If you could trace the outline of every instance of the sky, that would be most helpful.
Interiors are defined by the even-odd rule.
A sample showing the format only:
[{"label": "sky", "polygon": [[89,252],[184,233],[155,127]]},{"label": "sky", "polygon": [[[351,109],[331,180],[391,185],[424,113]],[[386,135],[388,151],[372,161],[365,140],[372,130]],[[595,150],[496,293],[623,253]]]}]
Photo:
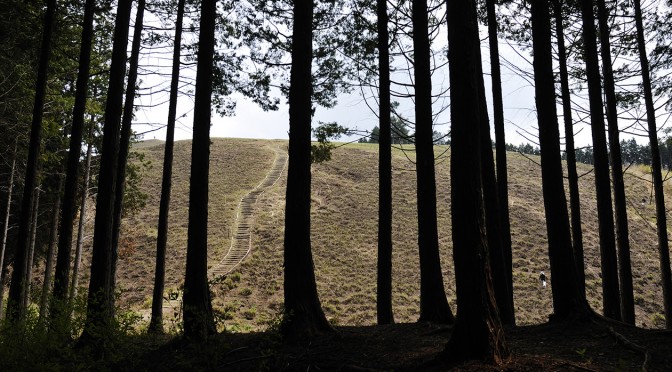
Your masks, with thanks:
[{"label": "sky", "polygon": [[[278,111],[265,112],[254,103],[238,94],[233,94],[237,104],[234,117],[222,117],[213,112],[212,117],[211,137],[259,138],[264,139],[288,139],[288,108],[285,97],[281,97],[281,104]],[[146,76],[140,86],[145,88],[136,101],[137,108],[134,129],[137,133],[144,133],[143,139],[165,139],[165,129],[157,129],[167,121],[167,92],[148,94],[153,91],[145,87],[164,87],[169,84],[167,74],[169,67],[167,59],[143,54],[139,65],[152,66],[163,65],[164,77]],[[506,124],[506,137],[508,142],[517,144],[528,141],[519,134],[519,126],[534,132],[533,124],[536,119],[533,108],[534,102],[533,87],[523,79],[503,68],[503,89]],[[335,121],[346,127],[363,131],[369,131],[379,123],[377,117],[367,105],[359,89],[352,93],[342,94],[337,98],[338,104],[332,109],[317,107],[313,121],[314,127],[319,121],[328,122]],[[178,104],[178,121],[175,134],[176,140],[190,139],[192,135],[193,115],[192,117],[193,99],[181,95]],[[448,67],[436,72],[432,79],[435,93],[448,88]],[[446,133],[449,129],[449,110],[445,110],[435,121],[445,124],[435,127],[439,132]],[[413,102],[402,100],[400,110],[407,117],[413,117]],[[488,73],[485,80],[489,110],[492,118],[491,97],[491,85]],[[500,47],[514,63],[527,63],[522,60],[515,62],[519,58],[516,53],[508,53],[506,45],[501,43]],[[484,58],[483,67],[487,74],[489,70],[488,49],[482,48]],[[345,141],[358,139],[354,136],[340,139]],[[375,102],[369,97],[369,103],[376,109]],[[441,104],[437,103],[434,110],[439,112]],[[187,71],[186,75],[194,75],[194,69]],[[449,104],[449,100],[444,100],[443,104]]]},{"label": "sky", "polygon": [[[516,144],[535,142],[534,134],[538,132],[536,118],[533,85],[513,71],[507,65],[528,71],[532,70],[530,51],[518,50],[500,38],[499,47],[502,60],[502,83],[506,142]],[[288,139],[288,108],[285,97],[280,97],[282,103],[278,111],[265,112],[254,103],[239,95],[234,95],[237,105],[234,117],[222,117],[213,112],[212,117],[211,137],[259,138],[264,139]],[[163,72],[164,76],[146,75],[140,86],[144,88],[140,97],[136,98],[137,111],[134,126],[135,133],[144,133],[143,139],[165,139],[165,129],[161,128],[167,119],[167,92],[155,93],[169,84],[170,59],[156,54],[143,54],[140,63],[141,68],[145,65],[148,72]],[[314,127],[319,122],[336,122],[343,126],[361,131],[369,131],[379,123],[377,117],[367,105],[359,90],[352,93],[339,95],[336,107],[329,109],[317,107],[313,122]],[[177,140],[190,139],[192,135],[193,115],[193,99],[182,95],[178,102],[178,122],[175,134]],[[481,48],[489,113],[492,128],[492,102],[489,53],[487,41],[487,29],[481,25]],[[587,146],[592,142],[589,128],[586,123],[575,124],[575,147]],[[448,88],[448,66],[436,71],[433,77],[433,90],[435,94]],[[434,128],[445,134],[449,129],[449,110],[445,110],[434,121],[444,124]],[[413,100],[401,100],[400,110],[405,117],[413,117]],[[445,47],[447,38],[445,28],[438,33],[436,49]],[[442,105],[450,104],[448,98],[435,103],[434,112],[440,112]],[[562,117],[558,117],[560,136],[564,139]],[[193,66],[184,75],[194,77],[196,70]],[[358,137],[340,138],[345,141],[356,141]],[[398,75],[396,79],[409,81],[408,77]],[[632,137],[623,133],[621,139]],[[375,108],[375,102],[369,98],[369,102]],[[563,112],[558,105],[558,115]]]}]

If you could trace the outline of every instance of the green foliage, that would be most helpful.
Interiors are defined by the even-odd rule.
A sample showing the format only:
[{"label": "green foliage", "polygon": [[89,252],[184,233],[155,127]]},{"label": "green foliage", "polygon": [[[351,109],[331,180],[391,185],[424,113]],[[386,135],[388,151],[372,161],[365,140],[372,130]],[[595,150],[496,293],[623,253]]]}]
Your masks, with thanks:
[{"label": "green foliage", "polygon": [[145,205],[148,198],[148,195],[141,190],[140,185],[143,177],[143,173],[151,169],[151,162],[145,159],[145,153],[130,151],[126,173],[126,184],[123,202],[123,215],[126,216],[142,209]]},{"label": "green foliage", "polygon": [[98,370],[128,356],[132,337],[137,336],[138,325],[141,318],[138,314],[125,307],[119,307],[116,311],[116,316],[111,324],[104,328],[93,329],[96,335],[105,337],[105,349],[101,359],[99,350],[95,350],[99,345],[87,345],[79,349],[72,348],[71,340],[76,339],[82,331],[87,311],[87,293],[83,290],[71,304],[55,304],[62,307],[62,314],[72,314],[69,318],[57,319],[48,325],[39,321],[38,310],[36,306],[29,307],[25,321],[19,324],[14,324],[4,321],[0,324],[0,371],[20,371],[37,370],[41,371],[80,370]]},{"label": "green foliage", "polygon": [[318,143],[311,145],[311,159],[312,163],[320,163],[328,161],[331,159],[331,152],[336,146],[330,141],[338,139],[343,135],[347,135],[350,131],[349,129],[339,125],[335,122],[327,123],[320,122],[318,126],[313,129],[313,134],[316,138]]}]

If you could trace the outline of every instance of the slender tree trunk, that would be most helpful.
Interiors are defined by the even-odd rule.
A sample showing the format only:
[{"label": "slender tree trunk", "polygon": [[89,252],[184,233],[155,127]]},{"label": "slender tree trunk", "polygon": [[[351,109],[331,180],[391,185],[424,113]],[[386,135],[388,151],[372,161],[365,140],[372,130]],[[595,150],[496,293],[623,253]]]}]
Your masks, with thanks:
[{"label": "slender tree trunk", "polygon": [[102,341],[103,331],[109,329],[113,315],[112,304],[110,303],[111,293],[112,230],[114,217],[114,205],[116,193],[117,163],[119,148],[119,128],[122,111],[122,101],[124,90],[124,80],[126,69],[126,52],[132,0],[119,0],[115,25],[112,56],[103,131],[103,140],[98,181],[98,187],[91,266],[91,272],[87,302],[87,314],[83,332],[78,342],[84,344],[92,342]]},{"label": "slender tree trunk", "polygon": [[[486,0],[487,13],[492,85],[496,156],[497,172],[496,182],[498,203],[498,213],[501,242],[501,250],[503,262],[504,285],[506,292],[495,290],[501,320],[505,324],[515,325],[515,315],[513,297],[512,268],[512,254],[508,194],[507,155],[505,137],[501,75],[499,58],[497,22],[495,11],[495,0]],[[497,274],[493,263],[493,274]]]},{"label": "slender tree trunk", "polygon": [[46,319],[47,313],[47,303],[51,289],[53,269],[53,258],[58,238],[58,227],[61,199],[63,187],[63,178],[60,174],[58,177],[58,192],[55,204],[52,213],[52,219],[50,229],[49,245],[46,255],[46,260],[44,278],[40,302],[39,323],[43,324]]},{"label": "slender tree trunk", "polygon": [[183,302],[184,335],[186,339],[203,340],[210,335],[216,333],[207,278],[207,241],[210,132],[213,61],[215,38],[216,0],[202,0],[195,98],[191,170],[187,258]]},{"label": "slender tree trunk", "polygon": [[591,123],[597,204],[600,245],[603,297],[603,311],[605,316],[613,319],[620,320],[620,299],[613,216],[609,174],[609,165],[606,138],[604,131],[604,120],[602,110],[602,101],[600,79],[593,9],[593,2],[589,0],[581,0],[581,5],[586,65],[586,73],[588,84]]},{"label": "slender tree trunk", "polygon": [[82,27],[80,54],[73,112],[73,119],[66,170],[66,175],[63,198],[56,265],[54,279],[53,299],[51,305],[50,316],[53,321],[62,314],[68,299],[68,285],[70,280],[69,275],[72,245],[73,223],[76,210],[76,203],[79,172],[79,162],[81,151],[84,121],[88,90],[89,75],[93,35],[93,22],[96,0],[86,0],[84,4],[84,15]]},{"label": "slender tree trunk", "polygon": [[2,239],[2,244],[0,252],[0,323],[4,318],[4,308],[3,308],[5,284],[5,277],[6,273],[4,269],[4,260],[5,256],[10,214],[11,211],[12,195],[14,179],[16,167],[16,160],[18,143],[15,140],[15,148],[13,153],[12,164],[7,194],[7,203],[5,211],[3,228]]},{"label": "slender tree trunk", "polygon": [[316,286],[310,239],[311,156],[312,83],[311,74],[312,55],[313,17],[314,3],[308,0],[296,0],[293,6],[292,62],[290,75],[289,104],[289,143],[288,152],[289,156],[287,181],[284,244],[284,282],[285,318],[280,330],[288,338],[309,338],[315,334],[332,330],[322,310]]},{"label": "slender tree trunk", "polygon": [[563,175],[560,152],[560,139],[557,117],[552,60],[551,28],[548,1],[531,1],[531,12],[534,60],[535,91],[541,153],[542,177],[542,186],[548,239],[554,314],[554,320],[566,319],[571,316],[585,316],[589,313],[587,303],[582,299],[577,278],[570,233],[569,221],[563,183]]},{"label": "slender tree trunk", "polygon": [[412,9],[415,85],[415,108],[416,130],[415,135],[417,182],[418,240],[420,263],[420,314],[419,321],[430,321],[440,323],[454,323],[454,318],[446,298],[441,270],[437,226],[435,172],[433,140],[430,56],[430,46],[428,32],[428,13],[426,0],[413,0]]},{"label": "slender tree trunk", "polygon": [[459,362],[472,359],[486,359],[498,364],[509,354],[496,305],[488,255],[483,198],[481,146],[481,117],[483,101],[480,90],[484,91],[484,87],[479,87],[482,83],[480,64],[480,49],[476,16],[476,6],[474,0],[448,0],[448,34],[451,88],[451,195],[453,250],[455,269],[458,311],[454,330],[441,358],[453,362]]},{"label": "slender tree trunk", "polygon": [[163,333],[163,295],[165,284],[165,263],[168,229],[168,220],[171,194],[174,140],[174,133],[176,118],[177,102],[179,86],[181,45],[185,0],[179,0],[178,3],[172,65],[171,87],[169,101],[169,107],[163,167],[161,195],[157,239],[157,249],[152,307],[152,313],[149,328],[149,332],[157,334]]},{"label": "slender tree trunk", "polygon": [[39,185],[34,191],[35,193],[33,209],[33,213],[30,234],[30,240],[27,264],[25,271],[25,278],[26,286],[25,284],[24,307],[27,309],[30,302],[31,287],[33,275],[34,255],[38,225],[40,190]]},{"label": "slender tree trunk", "polygon": [[25,175],[24,188],[17,241],[14,259],[14,270],[12,274],[12,281],[10,286],[7,311],[8,317],[11,321],[19,321],[24,319],[27,309],[23,306],[25,293],[25,269],[27,265],[31,207],[33,203],[33,190],[35,186],[37,175],[37,169],[40,155],[43,109],[46,92],[47,78],[51,47],[51,38],[55,16],[56,0],[46,0],[47,6],[44,18],[43,36],[42,38],[32,119],[29,149]]},{"label": "slender tree trunk", "polygon": [[633,288],[626,200],[623,176],[622,157],[620,144],[617,114],[617,107],[614,78],[612,68],[610,40],[610,32],[608,24],[608,11],[605,4],[605,0],[598,0],[598,20],[600,31],[599,35],[601,44],[602,67],[604,90],[606,101],[606,110],[609,138],[609,153],[611,160],[611,171],[613,188],[616,243],[617,247],[620,290],[620,308],[622,321],[631,324],[635,323],[634,299]]},{"label": "slender tree trunk", "polygon": [[488,242],[488,250],[491,274],[493,279],[494,293],[501,321],[504,316],[507,320],[502,323],[514,324],[514,315],[508,285],[502,232],[495,174],[495,168],[487,107],[482,68],[480,67],[478,91],[480,103],[480,132],[481,177],[485,217],[486,235]]},{"label": "slender tree trunk", "polygon": [[[78,225],[78,229],[74,263],[73,262],[72,280],[70,286],[68,298],[70,302],[68,309],[72,309],[72,305],[76,299],[79,283],[79,274],[84,236],[84,230],[86,218],[88,192],[90,180],[90,174],[92,151],[91,141],[87,146],[87,153],[86,158],[84,180],[80,206],[80,213]],[[90,142],[92,135],[91,133],[93,128],[90,129],[89,140]]]},{"label": "slender tree trunk", "polygon": [[556,31],[558,48],[559,70],[563,108],[563,114],[565,133],[565,142],[566,158],[568,173],[568,179],[570,198],[570,212],[573,250],[575,263],[577,270],[577,278],[582,299],[585,299],[585,279],[584,256],[579,190],[578,183],[578,176],[576,168],[576,157],[574,143],[574,136],[571,106],[571,99],[570,95],[566,52],[563,29],[562,5],[560,0],[553,0],[553,4],[556,21]]},{"label": "slender tree trunk", "polygon": [[144,13],[145,9],[145,0],[137,0],[136,17],[134,27],[134,33],[128,75],[121,129],[117,169],[118,173],[116,180],[116,192],[114,204],[114,218],[112,234],[111,268],[110,279],[111,287],[110,296],[111,309],[114,311],[116,280],[116,272],[118,257],[118,248],[123,208],[126,180],[126,172],[132,132],[131,126],[132,122],[137,79],[137,73],[139,56],[142,34]]},{"label": "slender tree trunk", "polygon": [[394,323],[392,304],[392,179],[391,161],[392,157],[391,150],[391,119],[389,53],[389,42],[387,0],[377,0],[377,23],[379,58],[379,193],[378,248],[377,297],[377,318],[378,324],[389,324]]},{"label": "slender tree trunk", "polygon": [[666,215],[660,154],[658,144],[656,119],[651,86],[649,66],[644,35],[640,0],[634,0],[635,16],[637,31],[637,40],[642,73],[643,85],[647,115],[649,138],[651,150],[653,186],[655,194],[655,199],[658,235],[658,246],[660,258],[661,275],[661,279],[663,290],[663,301],[666,323],[666,328],[672,329],[672,275],[670,267],[669,247],[668,243]]}]

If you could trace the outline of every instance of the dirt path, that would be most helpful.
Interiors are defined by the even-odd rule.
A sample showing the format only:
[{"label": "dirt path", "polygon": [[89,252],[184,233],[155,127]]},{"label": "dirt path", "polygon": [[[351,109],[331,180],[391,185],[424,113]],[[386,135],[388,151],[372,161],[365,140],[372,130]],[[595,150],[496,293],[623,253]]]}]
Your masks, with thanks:
[{"label": "dirt path", "polygon": [[254,213],[256,204],[259,197],[266,189],[274,185],[279,180],[285,169],[287,162],[288,155],[285,151],[278,148],[272,148],[276,153],[275,160],[270,170],[264,179],[251,191],[241,199],[238,205],[237,210],[230,247],[226,255],[215,265],[209,269],[209,280],[215,280],[228,274],[241,263],[250,252],[251,248],[251,234],[250,230],[254,219]]},{"label": "dirt path", "polygon": [[[251,230],[256,204],[259,197],[266,189],[274,185],[279,180],[286,168],[288,156],[286,151],[277,147],[272,147],[275,154],[274,162],[264,179],[239,201],[236,212],[236,217],[233,224],[230,247],[224,257],[208,270],[208,278],[210,282],[220,280],[238,266],[249,254],[251,250]],[[163,307],[164,321],[177,312],[181,313],[182,290],[172,289],[167,291],[169,295],[167,299],[164,295]],[[144,320],[149,321],[151,314],[151,304],[149,308],[143,308],[138,311]]]}]

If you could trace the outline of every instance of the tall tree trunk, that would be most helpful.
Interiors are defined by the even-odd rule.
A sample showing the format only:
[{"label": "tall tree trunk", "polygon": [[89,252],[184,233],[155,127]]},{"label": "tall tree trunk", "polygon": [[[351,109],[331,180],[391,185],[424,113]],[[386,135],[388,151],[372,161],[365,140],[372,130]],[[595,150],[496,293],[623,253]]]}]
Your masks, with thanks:
[{"label": "tall tree trunk", "polygon": [[165,263],[168,229],[168,220],[171,194],[174,140],[174,134],[179,86],[181,45],[185,0],[179,0],[178,4],[175,31],[169,104],[166,139],[164,153],[161,194],[157,238],[157,249],[151,317],[149,328],[149,332],[157,334],[163,333],[163,295],[165,284]]},{"label": "tall tree trunk", "polygon": [[73,119],[66,170],[65,188],[63,198],[56,265],[54,279],[53,299],[51,305],[50,316],[53,321],[63,313],[68,299],[68,290],[72,244],[73,225],[76,209],[77,190],[79,174],[79,162],[81,151],[85,111],[86,107],[93,34],[93,22],[96,0],[86,0],[84,4],[84,15],[82,27],[80,54],[73,112]]},{"label": "tall tree trunk", "polygon": [[610,40],[610,32],[608,22],[608,11],[605,4],[605,0],[598,0],[598,21],[600,30],[599,34],[601,45],[602,69],[609,138],[609,153],[611,160],[611,171],[613,188],[616,243],[617,247],[620,290],[620,308],[622,321],[631,324],[635,323],[634,301],[627,212],[625,190],[623,178],[622,157],[620,144],[617,114],[617,107],[614,78],[612,68]]},{"label": "tall tree trunk", "polygon": [[114,216],[114,206],[116,191],[117,167],[117,160],[119,149],[119,129],[122,112],[122,101],[124,90],[124,80],[126,69],[126,52],[132,0],[119,0],[115,25],[109,83],[107,94],[106,108],[104,116],[103,140],[98,181],[98,190],[96,202],[96,212],[91,264],[91,272],[87,302],[87,314],[83,332],[80,338],[79,342],[83,344],[101,341],[102,332],[110,327],[113,314],[112,305],[109,301],[112,289],[110,280],[111,274],[112,248],[112,231]]},{"label": "tall tree trunk", "polygon": [[119,153],[117,161],[117,168],[118,174],[116,180],[116,192],[114,204],[114,218],[112,234],[112,241],[110,283],[111,287],[110,296],[111,309],[114,311],[115,296],[114,291],[116,287],[116,272],[118,257],[118,248],[123,208],[123,204],[126,181],[126,172],[132,132],[132,122],[137,79],[137,73],[139,56],[142,34],[144,13],[145,9],[145,0],[138,0],[136,11],[136,15],[129,68],[121,130],[120,136]]},{"label": "tall tree trunk", "polygon": [[195,97],[191,171],[187,257],[183,301],[184,336],[188,339],[203,340],[216,332],[207,278],[207,241],[210,138],[212,80],[215,39],[216,0],[202,0],[201,5],[201,15]]},{"label": "tall tree trunk", "polygon": [[308,0],[296,0],[293,6],[293,26],[289,100],[289,155],[287,180],[284,243],[284,312],[286,316],[280,331],[286,336],[292,338],[308,338],[318,333],[327,332],[332,330],[322,310],[316,286],[310,239],[311,156],[312,83],[311,75],[312,55],[313,17],[314,3]]},{"label": "tall tree trunk", "polygon": [[563,109],[563,115],[565,134],[565,148],[568,173],[568,179],[570,199],[570,210],[572,241],[575,263],[577,270],[577,279],[580,290],[581,297],[585,300],[585,279],[584,256],[579,190],[578,183],[578,176],[576,166],[576,158],[574,142],[574,136],[567,64],[566,49],[564,39],[562,8],[562,3],[558,0],[553,0],[553,5],[555,16],[555,20],[558,49],[559,71]]},{"label": "tall tree trunk", "polygon": [[58,192],[55,204],[52,210],[49,243],[46,255],[46,260],[43,285],[41,295],[39,317],[39,323],[43,324],[46,319],[47,313],[47,303],[51,289],[53,269],[53,257],[58,238],[58,227],[60,207],[62,197],[63,183],[63,178],[60,174],[58,177]]},{"label": "tall tree trunk", "polygon": [[46,92],[47,78],[51,47],[51,38],[55,16],[56,0],[46,0],[47,6],[44,18],[43,34],[41,46],[32,119],[29,149],[26,167],[22,205],[19,222],[19,228],[14,259],[14,268],[9,292],[7,312],[8,318],[12,321],[24,320],[26,312],[24,305],[25,287],[25,269],[27,265],[31,208],[33,201],[33,191],[36,181],[38,164],[40,155],[43,109]]},{"label": "tall tree trunk", "polygon": [[378,246],[377,297],[377,318],[378,324],[389,324],[394,323],[392,303],[392,209],[391,120],[389,50],[389,40],[387,4],[387,0],[377,0],[377,23],[379,58],[379,193]]},{"label": "tall tree trunk", "polygon": [[488,255],[483,199],[481,144],[480,126],[483,101],[479,89],[484,91],[479,74],[482,70],[477,66],[481,63],[475,1],[449,0],[448,5],[448,35],[451,88],[451,195],[453,250],[455,269],[458,310],[454,331],[441,357],[452,362],[459,362],[472,359],[484,359],[498,363],[508,355],[503,329],[497,311]]},{"label": "tall tree trunk", "polygon": [[502,232],[495,174],[495,167],[492,148],[492,141],[490,135],[490,130],[483,76],[482,65],[479,69],[479,80],[478,84],[480,105],[480,135],[481,177],[485,217],[486,235],[488,242],[488,250],[491,274],[493,279],[494,293],[501,320],[504,315],[507,320],[502,323],[514,324],[514,315],[508,285]]},{"label": "tall tree trunk", "polygon": [[584,316],[588,314],[588,306],[581,296],[577,278],[570,233],[569,221],[563,183],[563,175],[560,152],[560,139],[557,117],[552,60],[551,27],[548,1],[531,1],[531,12],[534,60],[535,91],[541,153],[542,177],[542,185],[547,232],[553,298],[554,320],[566,319],[571,316]]},{"label": "tall tree trunk", "polygon": [[72,276],[68,297],[70,302],[68,309],[72,309],[72,305],[76,299],[79,283],[79,274],[84,236],[84,230],[86,218],[88,191],[90,180],[90,174],[92,151],[91,136],[92,138],[93,122],[89,137],[89,142],[87,146],[87,153],[86,158],[84,180],[81,198],[77,238],[73,267]]},{"label": "tall tree trunk", "polygon": [[4,260],[5,256],[10,214],[11,210],[12,196],[14,179],[16,167],[16,159],[18,142],[15,141],[15,146],[12,159],[12,166],[9,181],[7,195],[7,202],[5,210],[2,238],[2,245],[0,251],[0,323],[4,318],[4,308],[3,308],[5,284],[5,277],[6,273],[4,269]]},{"label": "tall tree trunk", "polygon": [[657,130],[655,111],[653,101],[648,58],[646,52],[646,45],[644,37],[643,23],[640,0],[634,0],[635,16],[637,31],[637,40],[642,74],[644,94],[647,113],[648,131],[651,151],[653,186],[655,193],[656,214],[658,235],[658,248],[660,257],[661,279],[663,290],[663,301],[666,323],[666,328],[672,329],[672,275],[670,267],[669,247],[668,243],[666,215],[660,154],[658,145]]},{"label": "tall tree trunk", "polygon": [[415,137],[417,181],[418,241],[420,261],[420,314],[419,321],[430,321],[440,323],[454,323],[454,318],[446,298],[441,270],[439,249],[436,204],[435,166],[434,159],[431,84],[430,57],[430,46],[428,32],[428,13],[426,0],[413,0],[412,8],[415,85],[415,110],[416,128]]},{"label": "tall tree trunk", "polygon": [[[494,289],[501,319],[504,324],[515,325],[515,317],[513,297],[512,268],[512,255],[508,195],[508,183],[506,149],[503,108],[502,88],[499,56],[497,23],[495,11],[495,0],[486,0],[488,32],[490,54],[494,120],[496,161],[497,166],[496,189],[498,201],[498,213],[501,242],[501,252],[503,263],[503,276],[504,282],[502,286],[505,291]],[[493,262],[493,274],[498,277]],[[487,133],[489,138],[489,128]]]},{"label": "tall tree trunk", "polygon": [[25,278],[26,286],[25,284],[24,307],[27,309],[30,302],[31,287],[33,275],[34,257],[38,225],[40,192],[41,192],[39,185],[34,191],[35,193],[30,234],[30,240],[27,264],[25,271]]},{"label": "tall tree trunk", "polygon": [[603,297],[603,311],[605,316],[613,319],[620,320],[620,299],[614,229],[613,214],[609,175],[609,165],[602,107],[603,106],[601,92],[600,79],[593,9],[593,2],[589,0],[581,0],[581,5],[586,65],[586,74],[588,85],[591,122],[597,205],[600,245]]}]

